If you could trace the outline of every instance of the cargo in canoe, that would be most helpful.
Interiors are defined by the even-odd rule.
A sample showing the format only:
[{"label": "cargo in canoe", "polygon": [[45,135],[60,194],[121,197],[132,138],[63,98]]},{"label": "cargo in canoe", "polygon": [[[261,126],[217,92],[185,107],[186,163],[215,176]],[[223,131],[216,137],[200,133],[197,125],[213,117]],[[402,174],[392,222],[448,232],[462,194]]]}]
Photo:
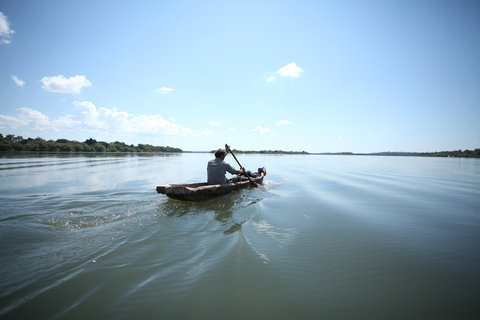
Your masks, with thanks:
[{"label": "cargo in canoe", "polygon": [[[205,182],[204,183],[182,184],[172,184],[157,186],[156,190],[159,193],[164,194],[171,198],[182,200],[197,201],[209,199],[217,196],[231,192],[238,189],[249,187],[251,182],[247,179],[236,182],[229,182],[225,184],[210,185]],[[251,180],[258,184],[262,183],[265,173],[266,172],[262,172],[256,177],[250,177]]]}]

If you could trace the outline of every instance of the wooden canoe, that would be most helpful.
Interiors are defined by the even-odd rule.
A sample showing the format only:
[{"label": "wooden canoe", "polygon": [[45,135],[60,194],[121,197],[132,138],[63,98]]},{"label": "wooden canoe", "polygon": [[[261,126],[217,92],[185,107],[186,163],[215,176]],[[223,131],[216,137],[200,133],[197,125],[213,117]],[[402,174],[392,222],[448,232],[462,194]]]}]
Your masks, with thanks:
[{"label": "wooden canoe", "polygon": [[[182,184],[172,184],[157,186],[156,190],[158,193],[167,195],[169,197],[174,199],[194,201],[206,200],[207,199],[231,192],[238,189],[250,186],[250,181],[247,180],[224,184],[210,185],[205,182],[204,183]],[[257,177],[252,177],[251,180],[257,183],[262,183],[265,173],[263,172]]]}]

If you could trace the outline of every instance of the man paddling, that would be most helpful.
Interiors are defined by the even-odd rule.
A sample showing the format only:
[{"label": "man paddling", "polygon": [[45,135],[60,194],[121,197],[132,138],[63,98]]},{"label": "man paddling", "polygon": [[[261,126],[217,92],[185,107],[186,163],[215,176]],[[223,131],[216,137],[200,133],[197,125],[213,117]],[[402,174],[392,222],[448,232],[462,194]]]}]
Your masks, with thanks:
[{"label": "man paddling", "polygon": [[240,168],[242,170],[237,170],[233,168],[229,163],[223,162],[228,152],[224,149],[218,149],[215,153],[215,159],[209,161],[207,167],[207,177],[208,175],[207,182],[209,184],[226,184],[227,180],[225,176],[226,172],[239,175],[243,173],[244,169]]}]

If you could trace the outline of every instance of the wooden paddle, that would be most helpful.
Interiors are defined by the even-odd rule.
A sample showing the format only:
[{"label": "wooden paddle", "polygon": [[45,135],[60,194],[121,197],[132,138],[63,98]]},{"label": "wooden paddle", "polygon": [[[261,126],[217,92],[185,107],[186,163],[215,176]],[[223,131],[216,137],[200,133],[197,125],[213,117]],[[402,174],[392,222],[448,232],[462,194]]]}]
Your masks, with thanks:
[{"label": "wooden paddle", "polygon": [[245,171],[245,168],[242,167],[235,155],[234,154],[230,148],[227,144],[225,144],[225,148],[228,154],[228,152],[230,152],[242,170],[242,168],[243,168],[243,171],[247,177],[250,183],[253,187],[258,187],[258,186],[249,176]]}]

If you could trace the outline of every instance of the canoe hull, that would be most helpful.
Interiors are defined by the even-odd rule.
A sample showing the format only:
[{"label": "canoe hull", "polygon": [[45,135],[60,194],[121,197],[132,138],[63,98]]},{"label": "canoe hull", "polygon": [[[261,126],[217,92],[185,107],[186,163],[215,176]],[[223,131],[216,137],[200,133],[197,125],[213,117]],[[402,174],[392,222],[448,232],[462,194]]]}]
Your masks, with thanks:
[{"label": "canoe hull", "polygon": [[[250,187],[250,182],[246,180],[234,183],[229,183],[222,185],[209,185],[205,183],[184,184],[178,185],[173,184],[158,186],[156,189],[158,193],[167,195],[169,197],[174,199],[192,201],[200,201],[209,199],[218,196],[229,193],[235,190]],[[262,173],[258,178],[250,178],[258,184],[263,183],[264,174]]]}]

